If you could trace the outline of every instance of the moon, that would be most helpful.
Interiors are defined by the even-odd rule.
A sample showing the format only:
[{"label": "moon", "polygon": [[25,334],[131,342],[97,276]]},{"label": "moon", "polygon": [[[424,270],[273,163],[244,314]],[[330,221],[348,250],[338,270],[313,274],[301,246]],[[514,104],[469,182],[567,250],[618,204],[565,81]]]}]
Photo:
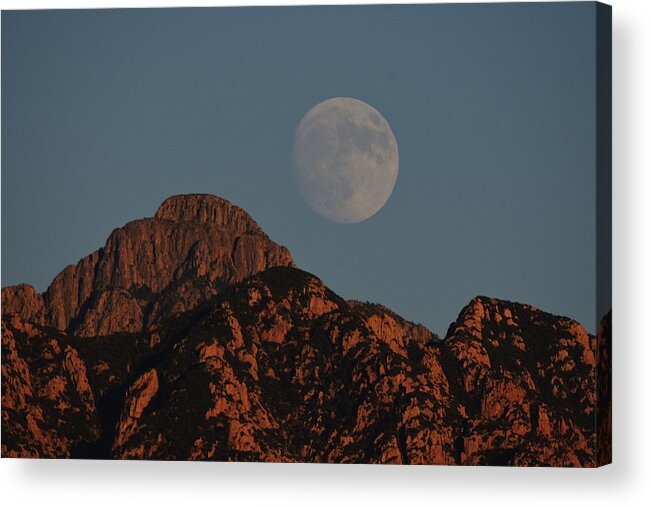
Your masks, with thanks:
[{"label": "moon", "polygon": [[398,175],[399,157],[396,139],[387,121],[377,110],[360,100],[344,97],[337,97],[320,102],[309,110],[302,119],[295,133],[293,147],[293,167],[299,190],[309,206],[317,213],[334,222],[345,224],[361,222],[376,214],[385,204],[392,193]]}]

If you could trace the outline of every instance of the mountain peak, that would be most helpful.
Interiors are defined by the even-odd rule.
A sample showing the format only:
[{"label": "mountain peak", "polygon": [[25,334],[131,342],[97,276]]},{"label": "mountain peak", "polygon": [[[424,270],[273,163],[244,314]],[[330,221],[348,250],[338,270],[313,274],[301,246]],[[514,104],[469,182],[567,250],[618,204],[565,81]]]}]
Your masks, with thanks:
[{"label": "mountain peak", "polygon": [[34,287],[28,284],[23,284],[2,288],[2,314],[13,314],[20,315],[24,320],[42,325],[44,322],[45,309],[42,296],[38,294]]},{"label": "mountain peak", "polygon": [[[610,446],[596,447],[595,419],[602,434],[610,433],[609,377],[610,319],[600,329],[600,346],[577,322],[513,302],[476,295],[461,312],[443,341],[423,326],[408,321],[382,305],[343,300],[315,276],[296,268],[288,250],[270,240],[245,211],[218,196],[194,194],[173,196],[163,202],[154,217],[137,220],[115,230],[100,249],[59,273],[42,297],[28,284],[2,290],[2,456],[241,460],[325,462],[591,466],[609,460]],[[47,327],[67,332],[67,337]]]},{"label": "mountain peak", "polygon": [[14,313],[33,321],[83,336],[139,331],[168,315],[185,312],[220,292],[221,288],[274,266],[294,266],[290,252],[270,239],[247,212],[224,199],[210,194],[173,195],[162,203],[153,217],[134,221],[113,231],[104,246],[58,274],[42,297],[29,286],[20,286],[3,289],[3,314]]},{"label": "mountain peak", "polygon": [[212,194],[182,194],[169,197],[161,204],[155,214],[154,218],[178,223],[189,222],[216,226],[233,228],[243,231],[260,231],[259,226],[247,212],[227,200]]}]

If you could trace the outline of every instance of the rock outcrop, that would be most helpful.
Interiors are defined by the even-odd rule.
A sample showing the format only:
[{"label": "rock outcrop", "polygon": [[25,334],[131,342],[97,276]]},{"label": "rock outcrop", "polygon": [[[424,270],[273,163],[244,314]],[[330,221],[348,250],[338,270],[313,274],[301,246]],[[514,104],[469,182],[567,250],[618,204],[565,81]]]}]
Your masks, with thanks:
[{"label": "rock outcrop", "polygon": [[176,323],[182,334],[159,326],[160,347],[175,350],[155,366],[161,383],[155,409],[140,412],[135,430],[127,423],[142,398],[144,380],[140,379],[128,390],[114,456],[118,457],[268,461],[426,463],[455,463],[453,434],[447,422],[451,403],[447,380],[439,361],[439,349],[416,336],[376,333],[366,321],[384,318],[380,310],[369,306],[360,314],[358,302],[352,306],[325,287],[316,277],[292,268],[272,268],[233,288],[186,319],[190,327]]},{"label": "rock outcrop", "polygon": [[29,286],[24,285],[3,289],[3,315],[16,314],[25,320],[47,325],[80,336],[90,336],[139,331],[169,315],[187,311],[218,293],[223,286],[238,282],[271,266],[293,266],[293,261],[287,249],[272,242],[247,213],[224,199],[210,195],[183,195],[169,198],[159,208],[154,217],[135,221],[113,231],[104,247],[65,269],[56,276],[42,298]]},{"label": "rock outcrop", "polygon": [[458,405],[467,415],[458,443],[462,462],[469,464],[580,466],[595,462],[595,339],[573,320],[554,316],[525,305],[481,297],[476,297],[461,313],[456,323],[451,326],[444,343],[456,372],[453,378],[457,385]]},{"label": "rock outcrop", "polygon": [[[597,464],[595,357],[596,340],[570,319],[551,315],[527,306],[478,296],[461,313],[444,340],[424,336],[419,326],[400,318],[382,306],[343,300],[310,274],[288,267],[272,268],[223,290],[216,298],[140,333],[81,338],[60,336],[46,339],[47,332],[14,318],[3,335],[3,429],[12,447],[3,446],[3,454],[143,459],[458,464],[593,466]],[[76,410],[80,438],[59,439],[60,418],[21,417],[52,405]],[[17,354],[14,336],[18,328],[30,351]],[[34,376],[46,387],[34,388]]]},{"label": "rock outcrop", "polygon": [[25,321],[41,325],[45,324],[46,311],[43,299],[41,295],[37,293],[33,286],[26,284],[19,284],[19,285],[8,287],[2,289],[2,315],[16,315]]},{"label": "rock outcrop", "polygon": [[80,358],[76,349],[68,343],[66,337],[54,332],[48,332],[15,316],[2,321],[2,457],[54,458],[70,457],[72,449],[79,443],[96,440],[101,436],[94,396],[87,377],[85,362]]},{"label": "rock outcrop", "polygon": [[344,300],[313,275],[295,268],[288,251],[269,240],[245,212],[214,196],[181,196],[166,200],[153,218],[136,221],[113,232],[105,247],[60,273],[42,299],[29,285],[3,289],[2,356],[2,456],[293,462],[565,466],[596,466],[611,461],[610,313],[604,320],[596,338],[576,322],[513,302],[476,296],[461,312],[443,339],[380,305]]}]

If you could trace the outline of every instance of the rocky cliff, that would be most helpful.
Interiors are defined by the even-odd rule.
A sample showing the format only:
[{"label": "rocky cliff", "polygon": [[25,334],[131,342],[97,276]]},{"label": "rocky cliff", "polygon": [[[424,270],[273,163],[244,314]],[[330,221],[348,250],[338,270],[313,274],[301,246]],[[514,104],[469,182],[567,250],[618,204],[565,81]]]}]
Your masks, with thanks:
[{"label": "rocky cliff", "polygon": [[185,195],[168,198],[157,210],[154,217],[135,221],[113,231],[104,246],[58,274],[41,298],[31,286],[25,285],[5,288],[2,292],[3,314],[18,314],[28,320],[81,336],[105,335],[118,332],[132,332],[141,330],[165,316],[186,311],[215,295],[223,287],[273,266],[294,265],[287,249],[272,242],[247,213],[224,199],[210,195]]},{"label": "rocky cliff", "polygon": [[46,313],[45,305],[42,296],[30,285],[24,283],[19,285],[7,287],[2,289],[2,315],[18,315],[27,322],[45,325]]},{"label": "rocky cliff", "polygon": [[603,445],[610,419],[609,384],[601,377],[609,371],[609,356],[597,344],[610,342],[609,315],[595,339],[573,320],[552,315],[526,305],[482,297],[474,298],[462,311],[443,339],[379,305],[341,299],[313,275],[294,268],[288,252],[270,241],[244,212],[213,196],[187,196],[166,200],[153,219],[135,222],[111,234],[106,247],[60,274],[42,299],[24,286],[3,291],[2,456],[92,457],[96,458],[495,465],[592,466],[609,462],[610,448]]},{"label": "rocky cliff", "polygon": [[55,332],[45,332],[40,328],[15,316],[2,320],[2,457],[69,457],[71,448],[83,442],[97,440],[100,436],[95,397],[89,383],[85,362],[65,337]]},{"label": "rocky cliff", "polygon": [[468,417],[458,438],[463,462],[469,464],[497,463],[521,465],[584,466],[595,461],[595,416],[596,410],[594,337],[588,334],[581,325],[571,319],[553,316],[526,305],[478,297],[465,308],[450,329],[445,344],[454,368],[454,374],[449,377],[456,385],[459,406]]}]

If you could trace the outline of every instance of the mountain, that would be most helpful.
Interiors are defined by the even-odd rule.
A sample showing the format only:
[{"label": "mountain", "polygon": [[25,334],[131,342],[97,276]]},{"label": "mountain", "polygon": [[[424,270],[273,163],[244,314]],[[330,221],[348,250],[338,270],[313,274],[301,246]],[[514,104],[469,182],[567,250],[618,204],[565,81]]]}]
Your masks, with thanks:
[{"label": "mountain", "polygon": [[42,297],[29,284],[5,288],[2,292],[3,307],[8,312],[25,316],[28,320],[81,336],[105,335],[125,331],[139,331],[156,322],[163,316],[189,310],[218,293],[221,288],[273,266],[294,266],[291,256],[287,249],[274,243],[245,211],[225,200],[211,195],[187,195],[172,197],[163,202],[153,217],[134,221],[112,232],[104,247],[83,258],[75,265],[68,266],[56,276]]},{"label": "mountain", "polygon": [[[597,344],[610,344],[610,322],[606,318],[596,339],[574,320],[549,314],[526,305],[476,296],[463,310],[442,340],[423,326],[409,322],[381,305],[342,299],[313,275],[295,268],[288,250],[270,241],[245,212],[214,196],[191,195],[168,198],[153,218],[134,222],[112,233],[105,247],[59,274],[43,297],[26,285],[3,289],[2,356],[2,456],[144,459],[493,465],[592,466],[609,462],[609,449],[596,440],[608,432],[609,387],[596,377]],[[596,417],[604,428],[597,432]]]}]

